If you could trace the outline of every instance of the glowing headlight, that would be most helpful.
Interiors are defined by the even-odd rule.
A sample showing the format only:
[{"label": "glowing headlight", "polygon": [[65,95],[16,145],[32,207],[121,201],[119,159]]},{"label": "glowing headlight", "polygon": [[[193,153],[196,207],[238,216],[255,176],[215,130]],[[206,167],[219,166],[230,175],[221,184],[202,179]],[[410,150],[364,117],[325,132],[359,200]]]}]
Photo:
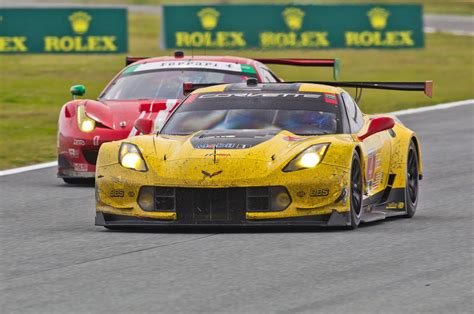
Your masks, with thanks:
[{"label": "glowing headlight", "polygon": [[329,143],[325,143],[323,144],[319,144],[311,146],[305,150],[288,163],[283,170],[285,172],[289,172],[303,169],[312,168],[318,165],[323,159],[328,147],[329,147]]},{"label": "glowing headlight", "polygon": [[84,105],[81,105],[77,107],[77,123],[80,130],[84,132],[88,133],[92,132],[95,128],[96,123],[94,120],[87,116]]},{"label": "glowing headlight", "polygon": [[122,143],[120,148],[119,155],[119,161],[122,166],[126,168],[133,169],[139,171],[147,171],[147,167],[145,162],[137,146],[133,144],[127,143]]}]

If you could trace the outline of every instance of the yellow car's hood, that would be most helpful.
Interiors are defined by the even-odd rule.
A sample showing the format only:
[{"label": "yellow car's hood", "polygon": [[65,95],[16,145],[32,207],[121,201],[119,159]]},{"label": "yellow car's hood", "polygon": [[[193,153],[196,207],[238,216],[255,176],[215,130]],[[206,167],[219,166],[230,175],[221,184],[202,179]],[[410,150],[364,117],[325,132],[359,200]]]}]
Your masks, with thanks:
[{"label": "yellow car's hood", "polygon": [[277,169],[279,173],[292,158],[308,147],[317,143],[328,142],[335,136],[298,136],[286,131],[242,131],[236,132],[213,132],[203,131],[187,136],[161,135],[153,137],[153,149],[147,145],[147,149],[142,150],[145,159],[148,166],[156,175],[159,181],[176,182],[192,185],[206,185],[223,184],[231,186],[235,184],[241,185],[250,184],[256,179],[262,179],[269,178]]}]

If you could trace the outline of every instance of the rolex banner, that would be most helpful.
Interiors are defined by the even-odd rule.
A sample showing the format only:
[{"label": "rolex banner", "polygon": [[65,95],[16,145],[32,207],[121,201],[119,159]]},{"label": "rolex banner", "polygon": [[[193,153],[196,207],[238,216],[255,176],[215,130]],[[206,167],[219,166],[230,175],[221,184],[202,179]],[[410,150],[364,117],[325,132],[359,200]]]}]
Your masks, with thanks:
[{"label": "rolex banner", "polygon": [[23,8],[19,9],[0,9],[0,53],[122,53],[127,52],[127,9],[107,8],[94,9],[86,8],[54,9]]},{"label": "rolex banner", "polygon": [[421,5],[389,5],[366,4],[362,5],[248,5],[164,6],[161,36],[161,48],[239,49],[246,48],[275,49],[288,49],[373,48],[418,48],[424,46],[422,11]]}]

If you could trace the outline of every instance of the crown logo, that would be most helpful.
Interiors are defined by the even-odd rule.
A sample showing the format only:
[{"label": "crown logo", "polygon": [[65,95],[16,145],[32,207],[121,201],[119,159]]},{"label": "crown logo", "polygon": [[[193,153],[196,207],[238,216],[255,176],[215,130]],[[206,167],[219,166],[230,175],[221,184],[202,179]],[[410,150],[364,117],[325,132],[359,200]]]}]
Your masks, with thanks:
[{"label": "crown logo", "polygon": [[296,8],[286,8],[282,13],[284,20],[286,24],[290,30],[295,31],[301,29],[305,12],[300,9]]},{"label": "crown logo", "polygon": [[220,14],[218,11],[212,8],[205,8],[201,10],[197,13],[197,14],[200,19],[201,24],[204,29],[206,30],[210,30],[214,29],[217,25]]},{"label": "crown logo", "polygon": [[73,31],[78,34],[83,34],[87,32],[89,28],[92,17],[88,14],[85,12],[79,11],[74,13],[69,16],[69,20],[71,24]]},{"label": "crown logo", "polygon": [[379,7],[376,7],[372,9],[367,13],[371,24],[374,29],[381,30],[385,28],[387,24],[388,18],[390,14],[389,11]]}]

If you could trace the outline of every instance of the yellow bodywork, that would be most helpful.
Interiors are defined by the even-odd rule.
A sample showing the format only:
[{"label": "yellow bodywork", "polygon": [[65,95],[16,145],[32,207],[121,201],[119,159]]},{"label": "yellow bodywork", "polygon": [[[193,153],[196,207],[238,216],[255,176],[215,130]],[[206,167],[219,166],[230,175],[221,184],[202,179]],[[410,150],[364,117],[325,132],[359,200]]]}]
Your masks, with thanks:
[{"label": "yellow bodywork", "polygon": [[[176,212],[155,212],[143,211],[137,203],[140,187],[149,186],[212,188],[281,186],[286,188],[291,198],[291,203],[286,209],[276,212],[246,212],[246,219],[256,221],[264,219],[310,216],[329,214],[335,211],[341,213],[350,211],[350,197],[340,197],[348,194],[352,156],[356,149],[360,155],[364,176],[363,180],[365,197],[369,197],[384,190],[387,186],[389,174],[396,174],[392,188],[405,188],[406,158],[409,144],[413,138],[417,142],[415,134],[398,122],[393,129],[397,136],[392,137],[386,132],[374,135],[361,142],[357,136],[365,133],[370,116],[365,116],[365,124],[358,134],[348,134],[309,136],[298,136],[286,131],[281,132],[269,140],[247,149],[231,149],[219,150],[214,158],[213,149],[194,149],[190,141],[193,136],[145,135],[126,139],[121,141],[106,143],[101,146],[97,162],[96,187],[97,211],[110,214],[165,220],[176,220]],[[323,160],[316,167],[290,172],[281,171],[289,162],[308,147],[320,143],[330,143]],[[118,153],[122,142],[135,144],[143,156],[149,171],[142,172],[122,167],[118,160]],[[299,91],[321,92],[338,94],[344,91],[340,88],[311,84],[302,84]],[[220,85],[198,90],[193,93],[216,92],[223,91],[226,85]],[[211,177],[204,175],[202,171],[219,174]],[[365,178],[370,167],[371,182]],[[298,140],[288,140],[289,136]]]}]

